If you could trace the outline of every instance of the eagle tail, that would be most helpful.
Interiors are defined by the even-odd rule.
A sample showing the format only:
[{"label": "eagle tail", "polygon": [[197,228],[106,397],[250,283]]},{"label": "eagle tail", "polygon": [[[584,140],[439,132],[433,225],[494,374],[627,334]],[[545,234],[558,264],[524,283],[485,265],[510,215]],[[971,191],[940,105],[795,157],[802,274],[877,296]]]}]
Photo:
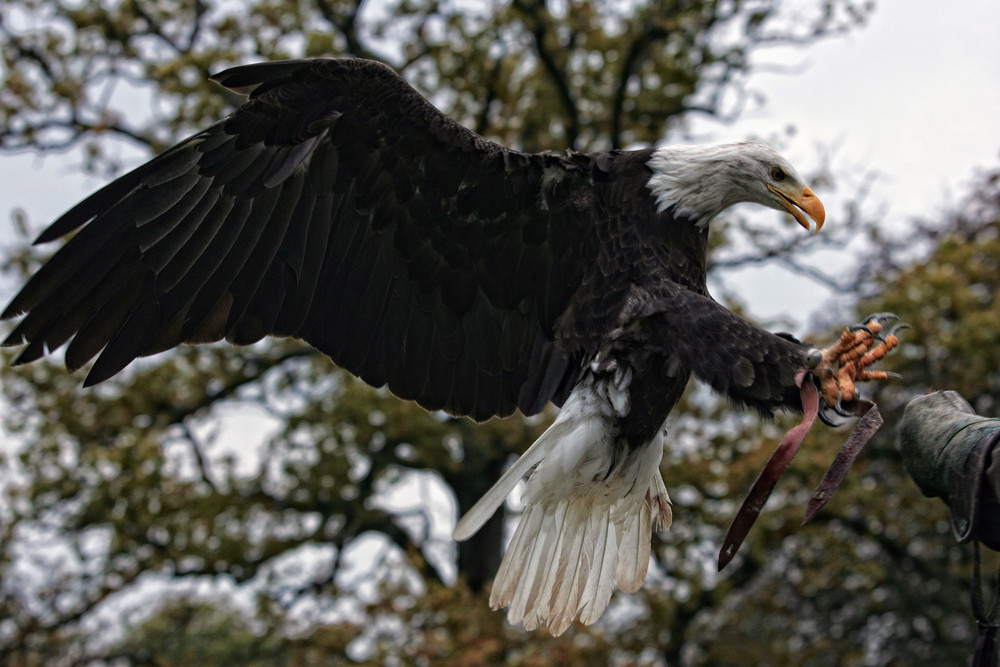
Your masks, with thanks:
[{"label": "eagle tail", "polygon": [[473,536],[493,515],[521,479],[527,475],[545,458],[549,451],[564,436],[565,426],[558,418],[518,459],[458,522],[453,532],[453,538],[457,541],[464,541]]},{"label": "eagle tail", "polygon": [[455,529],[456,540],[468,538],[488,519],[522,477],[529,475],[522,498],[526,506],[495,578],[489,604],[496,610],[509,605],[508,620],[529,630],[546,625],[555,636],[563,633],[578,615],[584,624],[596,622],[607,606],[616,585],[626,591],[635,591],[641,586],[648,569],[652,529],[668,527],[671,521],[669,498],[658,468],[663,448],[662,432],[640,448],[631,448],[615,439],[614,417],[619,413],[594,386],[577,387],[554,423],[463,518]]}]

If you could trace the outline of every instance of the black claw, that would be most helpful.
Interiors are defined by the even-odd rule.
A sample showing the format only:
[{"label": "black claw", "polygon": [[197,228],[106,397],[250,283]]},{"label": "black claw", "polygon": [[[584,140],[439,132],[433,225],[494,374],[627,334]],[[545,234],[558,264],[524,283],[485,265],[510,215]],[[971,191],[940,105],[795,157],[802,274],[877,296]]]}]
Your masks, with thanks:
[{"label": "black claw", "polygon": [[[850,331],[864,330],[876,340],[883,343],[885,342],[885,337],[881,332],[875,333],[867,325],[872,322],[878,322],[883,328],[888,323],[899,319],[898,316],[890,312],[873,313],[866,317],[862,323],[855,324],[849,327]],[[893,331],[897,328],[894,326]]]},{"label": "black claw", "polygon": [[842,406],[842,398],[839,396],[833,408],[833,409],[838,415],[846,417],[853,417],[854,414],[845,410]]},{"label": "black claw", "polygon": [[830,416],[827,412],[827,406],[824,400],[821,399],[818,408],[818,418],[826,425],[832,427],[838,427],[846,423],[841,421],[836,421],[830,417]]},{"label": "black claw", "polygon": [[900,319],[897,315],[891,312],[881,312],[868,315],[863,321],[864,324],[875,321],[884,326],[889,322]]},{"label": "black claw", "polygon": [[887,333],[887,335],[898,336],[898,332],[903,330],[913,328],[907,323],[903,322],[899,322],[892,327]]}]

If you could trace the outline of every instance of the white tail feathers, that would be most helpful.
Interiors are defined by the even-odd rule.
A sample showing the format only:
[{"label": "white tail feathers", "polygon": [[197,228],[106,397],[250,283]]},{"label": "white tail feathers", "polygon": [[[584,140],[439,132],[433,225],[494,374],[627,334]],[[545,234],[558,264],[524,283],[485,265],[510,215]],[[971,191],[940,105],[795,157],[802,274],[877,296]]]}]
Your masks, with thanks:
[{"label": "white tail feathers", "polygon": [[641,448],[632,449],[614,439],[614,408],[588,387],[575,389],[555,422],[457,524],[454,535],[457,540],[467,539],[485,523],[521,478],[530,473],[523,495],[525,508],[494,581],[490,602],[494,610],[509,605],[508,620],[531,630],[546,625],[555,636],[564,632],[578,615],[584,624],[594,623],[606,608],[616,585],[629,593],[641,587],[649,565],[651,530],[668,528],[672,520],[669,499],[659,469],[663,445],[662,432]]},{"label": "white tail feathers", "polygon": [[471,537],[488,521],[521,479],[531,471],[547,454],[549,449],[569,434],[564,420],[557,419],[518,459],[458,522],[453,532],[453,538],[458,541],[463,541]]}]

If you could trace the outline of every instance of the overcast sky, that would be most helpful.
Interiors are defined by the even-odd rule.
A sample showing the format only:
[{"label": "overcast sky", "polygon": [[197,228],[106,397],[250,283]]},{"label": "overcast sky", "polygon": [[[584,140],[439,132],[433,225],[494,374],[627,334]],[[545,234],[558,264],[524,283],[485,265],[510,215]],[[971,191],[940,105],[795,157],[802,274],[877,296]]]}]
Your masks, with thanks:
[{"label": "overcast sky", "polygon": [[[694,139],[709,142],[781,135],[787,127],[797,128],[782,150],[804,172],[820,164],[821,147],[836,147],[832,162],[835,170],[870,170],[879,176],[870,202],[884,212],[886,223],[897,229],[915,216],[931,217],[963,194],[976,169],[1000,163],[1000,0],[959,0],[949,3],[879,0],[869,24],[846,35],[802,49],[768,49],[758,54],[757,63],[792,66],[795,74],[762,72],[751,77],[748,85],[766,97],[765,107],[749,111],[735,125],[723,126],[698,121],[693,124]],[[100,184],[95,178],[81,178],[73,173],[72,158],[60,154],[44,159],[22,155],[0,157],[0,175],[6,183],[0,194],[0,251],[11,243],[7,212],[17,205],[24,209],[37,229]],[[807,292],[781,300],[769,300],[753,310],[767,316],[802,311],[815,301]],[[747,271],[745,284],[765,289],[772,276]],[[0,302],[10,297],[10,285],[0,283]],[[837,208],[829,206],[828,224],[836,225]],[[820,193],[824,200],[846,196],[850,193]]]},{"label": "overcast sky", "polygon": [[[838,224],[841,207],[865,172],[876,176],[865,207],[888,228],[900,232],[916,217],[932,219],[964,196],[977,170],[1000,164],[1000,0],[961,0],[949,3],[915,2],[911,0],[879,0],[867,26],[804,49],[782,48],[759,51],[756,62],[793,68],[794,74],[765,71],[750,77],[749,87],[766,96],[764,107],[742,115],[738,122],[728,126],[696,121],[695,140],[737,140],[750,136],[783,138],[782,152],[805,173],[822,164],[824,151],[833,147],[832,168],[841,183],[838,192],[818,192],[828,207],[827,230]],[[801,322],[804,315],[832,305],[838,322],[847,303],[831,304],[831,295],[813,284],[775,275],[775,269],[752,269],[740,272],[736,279],[725,275],[727,287],[735,283],[757,317],[785,317]],[[784,138],[786,127],[795,127],[795,134]]]},{"label": "overcast sky", "polygon": [[958,0],[948,3],[915,2],[911,0],[878,0],[870,24],[843,37],[828,40],[804,49],[784,49],[760,52],[758,62],[800,64],[802,72],[794,75],[761,73],[752,77],[749,84],[767,97],[764,111],[753,113],[718,134],[735,140],[752,132],[767,136],[788,125],[798,129],[789,149],[790,157],[808,162],[817,142],[839,145],[835,163],[866,165],[881,174],[876,194],[885,200],[890,216],[903,218],[937,209],[951,195],[961,194],[976,168],[1000,164],[1000,3],[996,0]]}]

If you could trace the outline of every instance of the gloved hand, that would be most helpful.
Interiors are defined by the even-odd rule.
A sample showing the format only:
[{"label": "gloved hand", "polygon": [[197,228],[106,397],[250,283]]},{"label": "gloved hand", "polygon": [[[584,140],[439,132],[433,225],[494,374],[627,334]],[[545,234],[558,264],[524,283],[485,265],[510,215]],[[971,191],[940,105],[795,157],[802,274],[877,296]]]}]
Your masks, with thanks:
[{"label": "gloved hand", "polygon": [[951,510],[953,533],[960,543],[976,538],[991,549],[1000,551],[1000,455],[991,456],[1000,438],[1000,420],[977,415],[969,404],[955,391],[941,391],[918,397],[908,403],[898,429],[898,441],[906,469],[925,495],[929,497],[941,497]]}]

